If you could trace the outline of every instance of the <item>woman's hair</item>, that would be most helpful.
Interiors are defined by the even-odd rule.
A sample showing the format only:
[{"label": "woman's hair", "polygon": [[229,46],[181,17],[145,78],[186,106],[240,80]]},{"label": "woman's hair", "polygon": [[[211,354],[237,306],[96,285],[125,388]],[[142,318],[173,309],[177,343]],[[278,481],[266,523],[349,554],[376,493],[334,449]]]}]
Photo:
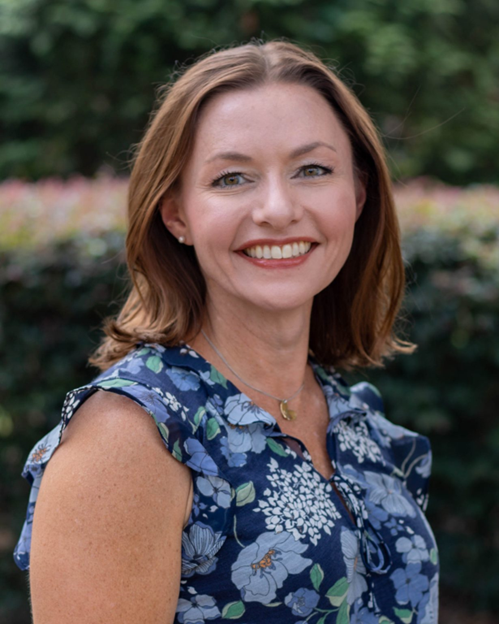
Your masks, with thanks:
[{"label": "woman's hair", "polygon": [[405,278],[400,246],[400,234],[383,147],[371,119],[356,97],[334,72],[311,52],[285,41],[253,42],[244,45],[211,53],[199,60],[163,89],[163,96],[137,152],[129,185],[128,206],[129,227],[126,241],[127,261],[133,288],[116,320],[107,320],[104,328],[106,336],[90,361],[103,370],[124,356],[140,342],[152,342],[172,346],[188,341],[200,331],[203,318],[206,287],[193,247],[179,244],[162,222],[159,206],[164,195],[174,190],[191,152],[199,113],[208,100],[221,93],[256,88],[269,83],[289,83],[310,86],[329,102],[350,138],[355,172],[366,185],[367,197],[362,213],[356,223],[352,247],[344,266],[331,284],[315,296],[312,309],[309,348],[320,363],[348,369],[355,367],[382,366],[382,358],[398,352],[412,352],[415,346],[395,336],[394,324],[404,294]]}]

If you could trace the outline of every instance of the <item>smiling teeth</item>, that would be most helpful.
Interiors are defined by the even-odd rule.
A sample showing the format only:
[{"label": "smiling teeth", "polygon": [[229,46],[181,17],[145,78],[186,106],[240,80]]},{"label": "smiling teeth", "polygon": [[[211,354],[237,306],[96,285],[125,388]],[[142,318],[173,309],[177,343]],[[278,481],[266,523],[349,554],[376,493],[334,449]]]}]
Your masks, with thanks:
[{"label": "smiling teeth", "polygon": [[297,257],[306,254],[310,250],[312,243],[304,241],[301,241],[290,244],[286,244],[282,246],[277,246],[259,245],[243,250],[243,253],[253,258],[276,259],[285,259],[293,257]]}]

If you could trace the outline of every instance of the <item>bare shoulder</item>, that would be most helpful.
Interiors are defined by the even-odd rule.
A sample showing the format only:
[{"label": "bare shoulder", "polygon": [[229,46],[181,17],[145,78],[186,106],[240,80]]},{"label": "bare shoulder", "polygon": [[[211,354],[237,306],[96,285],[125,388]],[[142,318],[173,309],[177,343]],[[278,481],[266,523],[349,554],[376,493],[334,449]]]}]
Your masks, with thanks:
[{"label": "bare shoulder", "polygon": [[189,470],[169,454],[150,415],[129,398],[102,391],[94,394],[76,411],[47,467],[41,484],[34,517],[30,572],[30,581],[34,624],[77,622],[84,624],[145,621],[149,623],[173,621],[180,585],[181,537],[192,498],[192,481]]}]

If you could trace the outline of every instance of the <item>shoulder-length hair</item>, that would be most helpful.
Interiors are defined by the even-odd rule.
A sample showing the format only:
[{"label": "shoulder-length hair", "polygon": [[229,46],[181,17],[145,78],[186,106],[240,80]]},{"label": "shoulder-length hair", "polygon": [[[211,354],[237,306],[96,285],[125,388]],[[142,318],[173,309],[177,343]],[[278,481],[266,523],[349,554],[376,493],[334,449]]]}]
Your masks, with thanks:
[{"label": "shoulder-length hair", "polygon": [[206,287],[193,247],[179,244],[162,222],[159,206],[164,195],[174,189],[191,152],[198,116],[205,103],[215,95],[234,90],[246,90],[270,83],[291,83],[309,86],[319,92],[329,103],[341,122],[351,142],[355,172],[366,185],[367,197],[362,213],[356,224],[352,248],[344,266],[331,284],[315,296],[312,309],[309,348],[319,363],[347,369],[382,365],[382,359],[397,352],[412,352],[415,346],[395,336],[394,325],[404,293],[405,278],[400,246],[400,234],[383,147],[368,113],[335,72],[312,53],[286,41],[252,42],[245,45],[210,53],[190,67],[175,81],[165,87],[158,107],[138,148],[129,185],[128,206],[129,227],[126,241],[127,261],[132,283],[130,294],[117,318],[106,321],[104,329],[106,336],[90,361],[101,369],[105,369],[124,356],[140,342],[152,342],[172,346],[188,341],[200,331],[203,317]]}]

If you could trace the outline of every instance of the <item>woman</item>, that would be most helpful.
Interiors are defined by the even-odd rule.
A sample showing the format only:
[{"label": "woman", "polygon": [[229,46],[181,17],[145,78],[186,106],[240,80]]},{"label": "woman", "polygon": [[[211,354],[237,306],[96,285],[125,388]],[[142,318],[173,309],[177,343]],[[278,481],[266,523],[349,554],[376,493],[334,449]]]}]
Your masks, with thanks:
[{"label": "woman", "polygon": [[92,360],[104,372],[87,386],[68,393],[61,424],[34,448],[23,474],[34,483],[28,516],[15,556],[20,568],[29,569],[34,623],[201,622],[228,619],[270,622],[436,624],[437,620],[438,567],[436,545],[424,515],[431,458],[427,439],[389,423],[382,415],[382,401],[373,386],[361,383],[350,390],[332,367],[380,366],[385,356],[414,349],[394,335],[392,328],[403,293],[404,281],[396,217],[381,145],[367,113],[334,73],[313,55],[287,42],[253,43],[212,54],[197,62],[169,87],[140,147],[130,182],[127,251],[133,289],[118,319],[106,326],[107,337]]}]

